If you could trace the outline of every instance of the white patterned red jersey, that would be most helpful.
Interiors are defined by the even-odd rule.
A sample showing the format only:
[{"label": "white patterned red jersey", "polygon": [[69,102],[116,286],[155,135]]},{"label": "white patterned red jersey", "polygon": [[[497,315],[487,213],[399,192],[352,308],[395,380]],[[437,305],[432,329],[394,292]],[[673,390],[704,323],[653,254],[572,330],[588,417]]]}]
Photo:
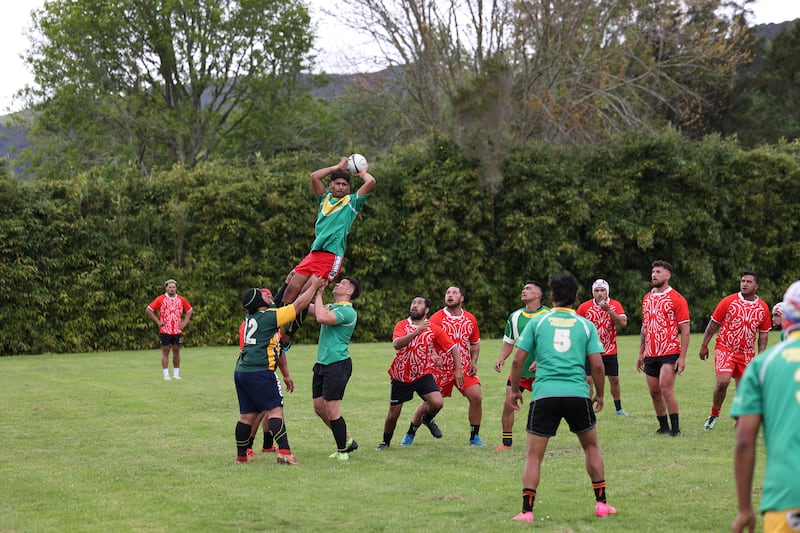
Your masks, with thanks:
[{"label": "white patterned red jersey", "polygon": [[[439,327],[458,345],[461,352],[462,363],[462,369],[465,375],[469,369],[471,360],[470,351],[470,346],[480,343],[480,334],[477,321],[474,315],[463,309],[461,315],[452,315],[446,307],[435,312],[430,318],[430,323]],[[455,370],[452,352],[440,354],[442,358],[442,369],[433,368],[434,373],[452,375]]]},{"label": "white patterned red jersey", "polygon": [[722,299],[717,306],[711,316],[712,320],[720,325],[716,345],[737,354],[741,354],[751,357],[755,355],[755,348],[757,332],[767,332],[771,327],[771,318],[769,306],[761,299],[757,297],[752,301],[746,300],[739,291]]},{"label": "white patterned red jersey", "polygon": [[180,335],[182,332],[180,325],[183,313],[189,311],[193,308],[186,299],[181,295],[169,296],[165,293],[155,298],[148,306],[149,309],[158,313],[159,319],[163,322],[159,332],[170,335]]},{"label": "white patterned red jersey", "polygon": [[[595,325],[604,348],[603,356],[617,355],[618,351],[616,339],[617,339],[617,328],[616,324],[609,313],[596,303],[595,299],[593,298],[580,304],[576,311],[577,314],[586,318]],[[609,298],[608,303],[618,315],[626,316],[623,308],[620,302]]]},{"label": "white patterned red jersey", "polygon": [[[431,356],[437,353],[451,352],[455,344],[438,326],[432,324],[417,336],[406,346],[397,351],[395,357],[388,370],[388,374],[393,380],[405,383],[410,383],[430,372],[429,367],[432,363]],[[397,323],[393,333],[393,340],[407,335],[418,329],[408,318]]]},{"label": "white patterned red jersey", "polygon": [[645,295],[642,302],[642,329],[644,337],[644,357],[657,357],[675,354],[680,354],[681,346],[678,325],[690,321],[688,305],[684,297],[672,287],[668,287],[666,291],[658,293],[652,290]]}]

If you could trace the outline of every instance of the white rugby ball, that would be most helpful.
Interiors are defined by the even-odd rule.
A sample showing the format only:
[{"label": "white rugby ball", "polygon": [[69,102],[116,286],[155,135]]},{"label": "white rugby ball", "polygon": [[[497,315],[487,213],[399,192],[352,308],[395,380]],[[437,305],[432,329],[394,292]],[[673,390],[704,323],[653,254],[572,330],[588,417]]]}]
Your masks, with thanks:
[{"label": "white rugby ball", "polygon": [[367,160],[362,154],[354,153],[348,157],[347,162],[347,170],[352,174],[357,174],[361,172],[367,168],[368,164]]}]

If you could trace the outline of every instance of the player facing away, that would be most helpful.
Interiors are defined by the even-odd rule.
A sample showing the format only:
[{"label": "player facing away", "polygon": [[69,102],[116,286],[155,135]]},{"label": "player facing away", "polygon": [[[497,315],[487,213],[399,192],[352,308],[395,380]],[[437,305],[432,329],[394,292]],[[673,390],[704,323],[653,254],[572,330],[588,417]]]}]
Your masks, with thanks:
[{"label": "player facing away", "polygon": [[[585,317],[595,325],[604,348],[602,359],[614,402],[616,415],[628,416],[627,412],[622,408],[620,383],[617,341],[617,328],[624,328],[627,324],[627,317],[621,303],[609,297],[610,288],[609,283],[603,279],[597,279],[592,286],[593,298],[579,305],[576,311],[578,315]],[[593,385],[593,380],[591,376],[591,368],[587,360],[586,367],[587,381],[590,386],[590,396]]]},{"label": "player facing away", "polygon": [[234,372],[234,379],[240,412],[235,431],[237,453],[236,462],[243,463],[248,461],[247,449],[251,444],[252,426],[257,423],[260,413],[265,412],[270,430],[278,444],[276,459],[278,463],[296,465],[297,461],[290,448],[283,416],[283,397],[280,383],[275,373],[281,353],[279,347],[279,328],[295,319],[297,309],[308,306],[313,296],[325,283],[321,277],[313,276],[309,286],[292,304],[279,308],[269,308],[262,290],[258,288],[247,289],[242,297],[242,305],[247,311],[243,336],[244,341]]},{"label": "player facing away", "polygon": [[714,430],[732,378],[738,384],[747,366],[756,354],[756,336],[758,340],[758,353],[763,352],[766,348],[772,322],[768,305],[757,296],[758,278],[753,271],[744,271],[741,275],[739,292],[727,296],[720,301],[713,312],[706,328],[699,351],[700,360],[707,360],[709,353],[708,345],[714,335],[718,332],[714,353],[714,363],[716,380],[712,398],[711,412],[703,427],[707,430]]},{"label": "player facing away", "polygon": [[680,435],[679,414],[679,404],[674,392],[675,378],[684,371],[690,335],[689,323],[690,319],[688,305],[684,297],[669,285],[673,268],[667,261],[657,260],[651,264],[651,290],[643,297],[642,310],[641,343],[636,367],[638,372],[644,372],[649,391],[659,425],[658,434],[670,435],[674,437]]},{"label": "player facing away", "polygon": [[[459,347],[439,327],[432,325],[428,319],[430,308],[430,301],[425,296],[416,296],[411,302],[408,317],[396,324],[393,334],[393,344],[396,354],[388,370],[391,381],[390,404],[384,426],[383,439],[376,449],[380,451],[389,447],[404,403],[412,399],[415,392],[419,395],[427,405],[427,410],[422,416],[422,423],[432,429],[436,427],[434,418],[443,405],[442,395],[429,368],[429,363],[441,364],[439,353],[449,353],[455,360],[460,360]],[[417,428],[412,423],[408,433],[414,434]],[[457,366],[455,372],[461,374],[461,368]]]},{"label": "player facing away", "polygon": [[[316,170],[310,176],[311,186],[318,203],[318,210],[315,225],[315,237],[308,255],[290,272],[285,284],[275,297],[276,305],[281,306],[292,302],[306,285],[310,275],[319,275],[331,283],[337,278],[342,268],[347,241],[352,225],[376,183],[375,179],[368,171],[368,167],[354,175],[364,180],[356,193],[351,194],[351,176],[347,169],[347,157],[343,157],[338,164]],[[285,352],[291,345],[291,338],[302,324],[307,312],[303,312],[285,331],[283,346]],[[329,178],[327,190],[323,182],[324,178]]]},{"label": "player facing away", "polygon": [[764,532],[796,532],[800,523],[800,456],[797,452],[800,448],[800,281],[795,281],[786,291],[783,302],[783,328],[787,339],[757,356],[746,369],[734,396],[731,416],[738,419],[733,459],[738,508],[732,527],[733,533],[754,532],[756,519],[752,504],[754,471],[758,435],[762,426],[764,430],[763,438],[766,454],[764,477],[762,486],[760,510],[763,514]]},{"label": "player facing away", "polygon": [[[174,279],[170,279],[165,282],[165,293],[155,298],[146,308],[146,314],[159,326],[159,332],[162,358],[161,358],[163,377],[164,381],[181,380],[180,373],[180,352],[182,345],[182,333],[192,316],[193,310],[187,299],[177,293],[177,284]],[[171,348],[173,355],[173,377],[170,379],[169,368],[169,353]]]},{"label": "player facing away", "polygon": [[[445,294],[445,308],[436,311],[430,318],[430,323],[440,328],[459,345],[462,375],[460,379],[455,370],[460,361],[448,353],[441,354],[441,366],[436,365],[434,361],[429,362],[429,369],[433,374],[443,397],[451,397],[454,385],[469,402],[468,415],[470,426],[470,446],[485,446],[479,435],[482,412],[482,397],[479,379],[477,375],[477,364],[480,348],[480,333],[477,320],[472,314],[463,308],[465,293],[464,289],[457,285],[450,285]],[[424,400],[417,408],[412,418],[412,429],[423,423],[422,416],[429,408]],[[401,446],[411,445],[416,431],[405,434]],[[429,429],[434,437],[441,438],[441,432],[435,424],[428,424]]]},{"label": "player facing away", "polygon": [[[517,309],[510,314],[506,322],[501,350],[494,367],[496,372],[501,372],[506,360],[512,352],[514,344],[528,322],[533,318],[551,310],[546,306],[542,305],[544,294],[544,286],[538,281],[530,280],[525,282],[521,292],[521,297],[524,307]],[[499,451],[512,449],[513,439],[514,409],[504,401],[501,417],[502,435],[502,443],[495,449]],[[535,373],[523,369],[523,375],[520,381],[520,393],[524,390],[531,391]],[[510,375],[506,383],[507,388],[511,386]]]},{"label": "player facing away", "polygon": [[[259,458],[253,449],[255,438],[259,425],[262,427],[263,437],[262,453],[275,453],[279,450],[274,444],[274,437],[270,430],[266,411],[262,411],[259,415],[257,419],[252,425],[251,434],[247,450],[247,457],[251,459]],[[281,352],[278,357],[277,365],[281,372],[285,389],[290,393],[294,391],[294,383],[289,371],[287,358]],[[268,308],[275,308],[272,292],[268,289],[261,289],[262,297]],[[244,348],[245,334],[245,327],[247,323],[244,319],[239,326],[239,346],[240,352]]]},{"label": "player facing away", "polygon": [[[603,409],[605,377],[602,357],[603,347],[595,327],[590,321],[576,314],[572,308],[577,296],[578,281],[571,274],[554,276],[550,282],[552,310],[535,318],[529,322],[517,341],[511,372],[511,387],[507,389],[507,404],[519,411],[522,397],[519,387],[523,369],[535,364],[536,376],[530,402],[527,427],[527,449],[523,473],[522,510],[512,520],[532,523],[534,504],[540,479],[541,464],[550,438],[555,436],[562,419],[566,420],[571,432],[575,433],[584,452],[586,469],[595,495],[595,516],[602,517],[616,514],[616,509],[607,503],[604,463],[598,443],[595,414]],[[588,356],[591,363],[596,395],[592,400],[589,396],[589,386],[585,378],[585,361]]]}]

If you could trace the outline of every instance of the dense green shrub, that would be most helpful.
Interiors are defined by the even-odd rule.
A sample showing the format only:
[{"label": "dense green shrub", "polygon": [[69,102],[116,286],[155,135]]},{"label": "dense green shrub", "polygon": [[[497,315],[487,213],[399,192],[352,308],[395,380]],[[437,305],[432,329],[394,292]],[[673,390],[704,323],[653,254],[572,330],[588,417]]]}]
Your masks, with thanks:
[{"label": "dense green shrub", "polygon": [[[484,337],[500,336],[507,313],[519,305],[520,286],[528,278],[543,280],[565,270],[581,280],[581,300],[589,297],[591,282],[598,276],[610,280],[612,296],[624,303],[630,319],[627,334],[638,330],[641,297],[648,288],[650,262],[661,257],[674,265],[673,285],[689,299],[694,330],[701,330],[719,298],[738,289],[739,271],[753,268],[762,275],[760,294],[772,305],[788,284],[800,276],[800,200],[794,191],[800,179],[800,147],[795,143],[744,151],[733,141],[712,137],[690,143],[674,131],[658,135],[626,135],[600,146],[526,146],[511,154],[503,165],[504,182],[495,195],[480,186],[479,166],[449,140],[438,136],[404,146],[371,163],[378,184],[351,232],[344,273],[359,278],[365,291],[356,304],[360,315],[356,341],[389,340],[395,322],[405,316],[411,297],[423,293],[440,308],[447,285],[455,283],[467,288],[466,307],[478,317]],[[185,338],[187,345],[235,344],[241,311],[237,300],[244,289],[257,284],[277,290],[290,269],[308,252],[316,213],[308,176],[313,169],[336,162],[336,156],[295,153],[243,164],[215,159],[190,170],[177,167],[142,177],[135,168],[106,167],[61,180],[20,182],[0,172],[0,354],[155,348],[158,335],[143,309],[172,276],[196,309]],[[316,342],[317,328],[312,319],[298,334],[297,342]]]}]

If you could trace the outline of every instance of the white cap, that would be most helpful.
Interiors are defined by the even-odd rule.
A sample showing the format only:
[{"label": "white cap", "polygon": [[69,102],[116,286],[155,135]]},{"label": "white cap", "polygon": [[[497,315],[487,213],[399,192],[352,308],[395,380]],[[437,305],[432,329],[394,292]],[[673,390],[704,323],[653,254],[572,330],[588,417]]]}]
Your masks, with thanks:
[{"label": "white cap", "polygon": [[610,291],[609,283],[606,280],[602,279],[596,279],[592,285],[592,291],[597,288],[605,288],[608,294]]},{"label": "white cap", "polygon": [[783,302],[778,302],[773,306],[772,310],[772,314],[777,314],[781,316],[783,316]]},{"label": "white cap", "polygon": [[788,320],[795,323],[800,322],[800,281],[796,281],[791,284],[784,295],[781,308],[782,308],[784,320]]}]

